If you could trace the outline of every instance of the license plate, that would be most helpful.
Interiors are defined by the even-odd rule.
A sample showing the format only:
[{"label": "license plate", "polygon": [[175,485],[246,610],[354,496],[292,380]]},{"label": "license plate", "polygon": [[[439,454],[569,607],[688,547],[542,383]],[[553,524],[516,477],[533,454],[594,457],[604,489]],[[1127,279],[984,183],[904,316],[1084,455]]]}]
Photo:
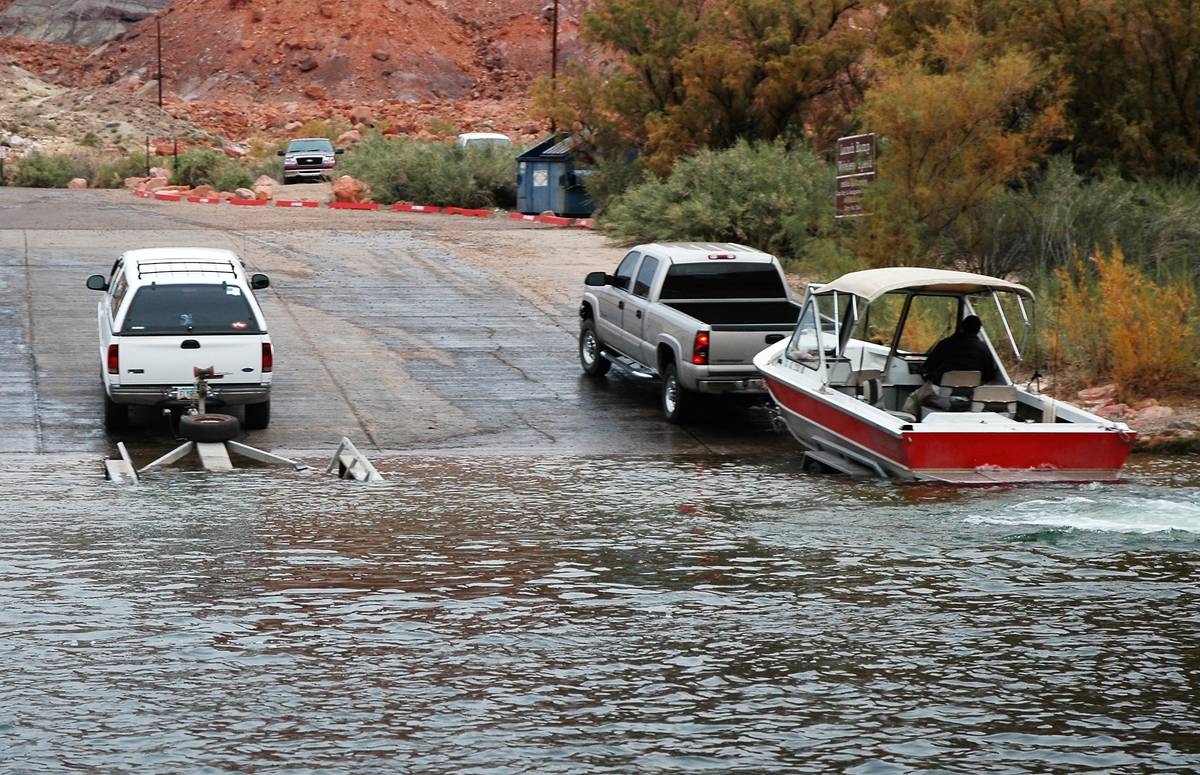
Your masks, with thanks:
[{"label": "license plate", "polygon": [[181,386],[173,389],[173,393],[177,399],[192,399],[197,397],[197,391],[195,386]]}]

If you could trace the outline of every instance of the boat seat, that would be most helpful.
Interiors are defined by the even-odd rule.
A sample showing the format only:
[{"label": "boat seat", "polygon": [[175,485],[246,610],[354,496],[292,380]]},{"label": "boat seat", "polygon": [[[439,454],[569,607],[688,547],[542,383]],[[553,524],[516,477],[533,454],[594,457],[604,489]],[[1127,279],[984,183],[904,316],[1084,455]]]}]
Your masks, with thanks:
[{"label": "boat seat", "polygon": [[973,392],[982,384],[982,373],[978,370],[948,371],[942,377],[939,384],[933,386],[933,394],[923,402],[924,407],[942,411],[970,411]]},{"label": "boat seat", "polygon": [[1017,389],[1011,385],[985,385],[974,388],[972,393],[970,405],[970,411],[975,413],[984,412],[993,412],[1011,415],[1016,412],[1018,397]]},{"label": "boat seat", "polygon": [[864,369],[849,372],[846,381],[847,386],[854,387],[856,397],[873,406],[877,405],[882,398],[882,388],[880,380],[883,370],[875,369]]}]

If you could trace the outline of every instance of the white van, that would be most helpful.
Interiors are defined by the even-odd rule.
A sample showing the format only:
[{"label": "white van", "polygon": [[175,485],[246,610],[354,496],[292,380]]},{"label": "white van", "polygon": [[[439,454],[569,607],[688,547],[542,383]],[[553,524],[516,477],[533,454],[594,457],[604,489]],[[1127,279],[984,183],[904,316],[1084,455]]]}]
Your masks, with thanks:
[{"label": "white van", "polygon": [[245,405],[245,427],[258,430],[269,425],[273,352],[266,322],[252,290],[269,287],[269,277],[258,273],[247,279],[241,258],[227,250],[198,248],[158,248],[127,251],[114,262],[109,278],[95,274],[87,279],[87,288],[106,292],[97,307],[100,367],[105,394],[105,428],[113,432],[127,425],[129,405],[184,407],[190,405],[195,389],[193,368],[213,368],[218,377],[210,382],[208,401],[210,407]]},{"label": "white van", "polygon": [[470,132],[457,135],[456,145],[461,148],[475,148],[508,147],[513,146],[510,138],[503,134],[492,132]]}]

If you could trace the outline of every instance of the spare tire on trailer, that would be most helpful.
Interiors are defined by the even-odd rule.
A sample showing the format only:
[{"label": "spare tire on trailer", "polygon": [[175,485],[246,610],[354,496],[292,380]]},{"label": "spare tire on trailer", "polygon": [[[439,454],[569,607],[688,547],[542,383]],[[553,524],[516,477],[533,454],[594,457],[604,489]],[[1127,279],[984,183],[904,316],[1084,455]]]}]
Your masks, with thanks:
[{"label": "spare tire on trailer", "polygon": [[180,416],[179,427],[179,434],[186,439],[198,442],[222,442],[231,440],[238,436],[240,431],[240,426],[237,418],[230,415],[218,414],[186,415]]}]

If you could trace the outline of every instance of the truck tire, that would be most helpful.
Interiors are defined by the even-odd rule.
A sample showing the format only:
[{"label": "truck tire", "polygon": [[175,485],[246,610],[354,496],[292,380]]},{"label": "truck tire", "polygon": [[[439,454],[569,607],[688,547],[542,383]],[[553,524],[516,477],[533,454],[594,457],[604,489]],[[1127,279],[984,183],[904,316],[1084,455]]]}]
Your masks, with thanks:
[{"label": "truck tire", "polygon": [[186,439],[198,442],[221,442],[233,439],[241,432],[237,418],[229,415],[221,414],[185,415],[180,417],[179,426],[179,434]]},{"label": "truck tire", "polygon": [[611,366],[611,362],[601,354],[601,344],[595,332],[593,320],[582,320],[580,331],[578,353],[581,366],[585,374],[592,377],[602,377],[608,372]]},{"label": "truck tire", "polygon": [[694,394],[686,389],[680,384],[675,363],[671,362],[665,365],[663,369],[662,380],[661,407],[665,418],[670,422],[678,424],[684,422],[691,410],[696,398]]},{"label": "truck tire", "polygon": [[270,400],[256,404],[249,404],[245,406],[245,417],[246,421],[245,425],[248,430],[260,430],[268,427],[270,420]]},{"label": "truck tire", "polygon": [[104,397],[104,426],[106,431],[111,432],[117,432],[125,430],[128,426],[128,406],[123,404],[118,404],[112,401],[105,390]]}]

